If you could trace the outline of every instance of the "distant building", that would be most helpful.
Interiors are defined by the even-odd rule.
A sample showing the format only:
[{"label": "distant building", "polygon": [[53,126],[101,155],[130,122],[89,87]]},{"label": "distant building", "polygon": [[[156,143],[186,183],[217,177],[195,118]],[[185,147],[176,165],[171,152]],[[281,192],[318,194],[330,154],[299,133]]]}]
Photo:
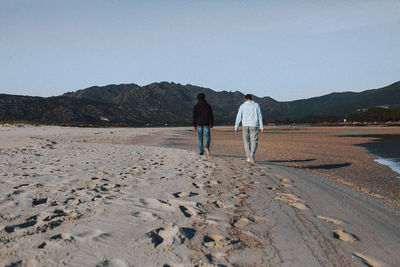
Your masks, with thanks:
[{"label": "distant building", "polygon": [[388,109],[391,107],[388,105],[381,105],[377,106],[379,108]]}]

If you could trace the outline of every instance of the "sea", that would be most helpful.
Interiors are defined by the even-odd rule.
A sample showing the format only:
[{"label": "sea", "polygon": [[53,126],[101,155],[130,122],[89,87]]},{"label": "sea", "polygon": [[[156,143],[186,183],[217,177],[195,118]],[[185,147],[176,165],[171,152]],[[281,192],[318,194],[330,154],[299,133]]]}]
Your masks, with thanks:
[{"label": "sea", "polygon": [[[364,147],[368,150],[369,154],[370,154],[376,157],[375,161],[381,164],[389,166],[394,172],[398,173],[398,177],[400,180],[400,135],[368,135],[368,137],[378,138],[373,141],[365,143],[359,145]],[[362,137],[366,137],[365,135]]]}]

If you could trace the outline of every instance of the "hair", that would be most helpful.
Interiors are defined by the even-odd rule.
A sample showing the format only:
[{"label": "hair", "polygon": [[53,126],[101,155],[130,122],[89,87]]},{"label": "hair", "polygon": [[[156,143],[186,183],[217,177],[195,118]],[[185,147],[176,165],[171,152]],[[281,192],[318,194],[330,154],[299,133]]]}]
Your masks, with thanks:
[{"label": "hair", "polygon": [[197,97],[197,100],[205,100],[205,94],[203,93],[199,93]]},{"label": "hair", "polygon": [[252,100],[252,98],[251,94],[246,94],[245,97],[246,100]]}]

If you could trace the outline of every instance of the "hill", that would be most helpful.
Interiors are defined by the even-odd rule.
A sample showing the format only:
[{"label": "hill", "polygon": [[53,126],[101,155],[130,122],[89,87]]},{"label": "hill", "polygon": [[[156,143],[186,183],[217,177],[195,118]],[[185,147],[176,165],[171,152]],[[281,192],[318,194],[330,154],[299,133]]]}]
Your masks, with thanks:
[{"label": "hill", "polygon": [[[243,101],[245,95],[240,92],[217,92],[210,89],[188,84],[184,85],[176,83],[161,82],[142,86],[135,84],[122,84],[118,85],[96,86],[72,92],[59,96],[46,98],[0,94],[0,121],[7,121],[24,120],[50,124],[87,125],[142,126],[148,123],[155,126],[167,125],[191,125],[192,108],[196,101],[197,94],[201,92],[206,94],[208,102],[212,105],[217,124],[233,124],[239,106]],[[266,122],[289,120],[310,117],[343,116],[356,113],[360,110],[384,105],[394,107],[400,107],[400,81],[388,86],[358,93],[351,92],[335,93],[323,96],[287,102],[280,102],[268,97],[254,97],[254,100],[260,104]]]},{"label": "hill", "polygon": [[303,118],[309,116],[319,117],[334,116],[342,116],[356,113],[361,110],[379,106],[398,107],[400,106],[400,82],[396,82],[388,86],[378,89],[367,90],[359,93],[350,92],[332,93],[324,96],[307,99],[288,102],[281,102],[285,107],[287,118]]}]

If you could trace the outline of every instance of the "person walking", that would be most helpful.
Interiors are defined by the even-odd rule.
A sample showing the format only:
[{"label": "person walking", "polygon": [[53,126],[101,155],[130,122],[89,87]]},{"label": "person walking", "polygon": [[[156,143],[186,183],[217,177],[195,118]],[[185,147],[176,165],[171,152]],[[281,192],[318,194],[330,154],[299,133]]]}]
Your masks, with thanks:
[{"label": "person walking", "polygon": [[262,135],[264,131],[263,126],[263,119],[261,110],[259,104],[258,104],[252,100],[252,96],[248,93],[245,97],[245,102],[240,106],[236,117],[235,128],[235,132],[238,133],[240,123],[242,123],[242,128],[245,152],[247,157],[247,162],[253,165],[255,164],[255,154],[257,149],[258,143],[258,130],[260,129]]},{"label": "person walking", "polygon": [[[204,151],[209,157],[211,155],[210,150],[210,143],[211,139],[210,128],[212,128],[214,123],[213,111],[211,106],[206,102],[204,93],[200,93],[197,97],[198,102],[196,104],[193,108],[193,124],[195,129],[198,133],[198,137],[199,143],[200,155],[204,155]],[[205,134],[206,140],[206,144],[203,149],[203,133]]]}]

